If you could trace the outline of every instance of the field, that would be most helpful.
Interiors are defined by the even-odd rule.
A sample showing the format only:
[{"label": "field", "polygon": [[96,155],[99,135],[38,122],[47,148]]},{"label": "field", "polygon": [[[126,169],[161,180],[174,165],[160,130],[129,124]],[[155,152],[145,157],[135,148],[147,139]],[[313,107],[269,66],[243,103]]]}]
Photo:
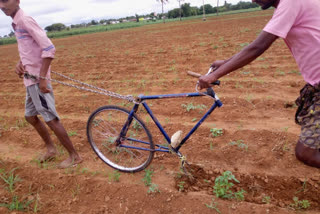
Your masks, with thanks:
[{"label": "field", "polygon": [[[179,159],[172,154],[156,153],[155,158],[147,170],[132,174],[117,172],[102,162],[91,149],[86,136],[86,122],[91,113],[100,106],[111,104],[129,108],[133,105],[127,101],[88,92],[53,82],[57,109],[64,125],[75,146],[85,161],[78,166],[67,170],[57,169],[56,165],[68,156],[52,133],[60,154],[56,161],[40,164],[36,159],[44,149],[44,144],[36,132],[24,119],[24,107],[25,89],[22,82],[13,71],[19,58],[16,44],[0,46],[0,176],[0,213],[23,213],[17,210],[11,211],[6,207],[22,209],[26,207],[25,212],[53,214],[58,213],[268,213],[320,213],[320,170],[306,166],[295,159],[294,150],[300,129],[294,122],[295,106],[294,102],[304,84],[296,64],[284,42],[279,39],[269,50],[251,64],[221,79],[221,85],[214,88],[224,105],[216,109],[212,114],[192,136],[181,150],[193,167],[196,180],[192,182],[182,175],[179,169]],[[188,70],[204,74],[213,61],[230,57],[247,45],[256,37],[272,15],[272,10],[211,17],[204,22],[200,19],[151,25],[135,28],[53,39],[57,51],[52,70],[84,82],[125,95],[150,95],[195,92],[196,79],[186,75]],[[186,134],[213,102],[209,97],[156,100],[149,102],[152,110],[170,136],[180,129]],[[219,199],[213,192],[216,178],[229,170],[240,183],[233,181],[232,192],[245,191],[244,198]],[[152,133],[155,143],[164,144],[165,140],[143,112],[139,112]],[[60,77],[53,74],[52,78],[68,82]]]}]

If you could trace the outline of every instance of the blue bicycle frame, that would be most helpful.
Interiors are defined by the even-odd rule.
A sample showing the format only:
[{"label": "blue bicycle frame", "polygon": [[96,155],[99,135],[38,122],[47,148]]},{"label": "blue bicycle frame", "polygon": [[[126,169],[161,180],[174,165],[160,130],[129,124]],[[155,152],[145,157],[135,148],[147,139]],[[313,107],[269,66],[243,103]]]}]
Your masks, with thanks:
[{"label": "blue bicycle frame", "polygon": [[[171,140],[170,138],[156,117],[155,117],[150,108],[145,101],[148,100],[160,99],[171,98],[190,97],[209,96],[214,98],[214,103],[201,119],[197,123],[183,139],[177,148],[169,148],[158,144],[154,144],[157,148],[153,150],[150,149],[131,146],[118,144],[119,147],[122,147],[134,149],[152,151],[167,152],[174,151],[179,154],[179,150],[182,146],[190,137],[204,121],[213,111],[217,107],[221,107],[223,104],[216,95],[212,88],[208,88],[206,92],[202,93],[198,92],[192,93],[168,94],[162,95],[154,95],[148,96],[140,95],[138,98],[140,103],[135,104],[129,114],[127,121],[122,129],[120,134],[119,139],[124,136],[128,129],[132,121],[134,115],[137,111],[140,104],[142,104],[162,134],[165,138],[167,142],[171,145]],[[127,139],[145,144],[151,144],[147,142],[135,139],[129,138]],[[116,140],[119,142],[121,140]]]}]

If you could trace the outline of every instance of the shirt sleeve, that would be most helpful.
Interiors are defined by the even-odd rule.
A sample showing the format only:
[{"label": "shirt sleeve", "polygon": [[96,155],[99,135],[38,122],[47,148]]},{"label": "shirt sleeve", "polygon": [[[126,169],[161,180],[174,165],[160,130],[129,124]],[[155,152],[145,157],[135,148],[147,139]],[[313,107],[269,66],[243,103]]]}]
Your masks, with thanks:
[{"label": "shirt sleeve", "polygon": [[42,51],[41,56],[43,58],[54,58],[55,52],[55,47],[51,41],[47,36],[46,32],[42,29],[32,17],[26,17],[26,18],[24,21],[24,26],[30,35],[36,42],[40,47]]},{"label": "shirt sleeve", "polygon": [[300,1],[285,0],[281,0],[278,6],[275,10],[274,14],[272,18],[267,24],[263,30],[267,32],[275,35],[285,39],[286,38],[288,33],[295,24],[298,17],[300,8],[299,3]]}]

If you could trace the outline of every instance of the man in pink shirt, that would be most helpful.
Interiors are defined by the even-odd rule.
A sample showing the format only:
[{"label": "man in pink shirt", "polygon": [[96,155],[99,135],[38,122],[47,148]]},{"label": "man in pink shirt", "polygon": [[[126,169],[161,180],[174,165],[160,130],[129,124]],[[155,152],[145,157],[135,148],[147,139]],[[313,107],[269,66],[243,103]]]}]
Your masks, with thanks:
[{"label": "man in pink shirt", "polygon": [[50,65],[54,57],[55,51],[55,47],[47,36],[45,32],[31,17],[26,15],[20,7],[20,0],[0,0],[0,8],[7,16],[11,16],[13,20],[12,26],[13,26],[18,44],[20,59],[16,67],[16,72],[21,78],[24,77],[24,84],[27,88],[25,109],[26,107],[25,115],[26,121],[32,124],[46,144],[47,152],[38,158],[42,162],[54,159],[57,154],[57,151],[51,138],[47,128],[37,115],[41,114],[46,123],[55,134],[64,147],[66,148],[69,154],[69,158],[61,162],[58,167],[61,168],[66,168],[82,162],[82,160],[74,148],[72,143],[66,131],[61,123],[55,108],[55,102],[50,82],[45,79],[35,78],[33,77],[45,77],[50,78]]},{"label": "man in pink shirt", "polygon": [[301,133],[296,148],[296,157],[307,165],[320,168],[320,0],[251,0],[259,4],[264,10],[272,6],[276,8],[273,16],[258,37],[249,45],[238,53],[226,60],[214,62],[211,66],[215,68],[215,71],[205,76],[199,77],[199,84],[200,88],[205,88],[210,87],[210,83],[215,81],[227,74],[250,63],[267,50],[276,39],[283,38],[289,48],[299,67],[301,73],[304,79],[307,83],[300,93],[300,97],[296,101],[298,108],[296,115],[296,121],[301,127]]}]

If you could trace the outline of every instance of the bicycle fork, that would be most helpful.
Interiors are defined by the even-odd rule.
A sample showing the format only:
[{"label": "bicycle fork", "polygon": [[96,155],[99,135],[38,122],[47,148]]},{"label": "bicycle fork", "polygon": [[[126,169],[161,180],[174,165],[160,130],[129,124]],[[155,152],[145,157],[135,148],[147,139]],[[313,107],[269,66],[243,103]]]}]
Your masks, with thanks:
[{"label": "bicycle fork", "polygon": [[131,124],[133,119],[133,115],[137,112],[139,104],[135,104],[133,108],[130,112],[128,116],[127,120],[122,129],[120,132],[120,133],[117,139],[116,140],[116,145],[117,147],[121,145],[122,138],[123,139],[124,139]]}]

